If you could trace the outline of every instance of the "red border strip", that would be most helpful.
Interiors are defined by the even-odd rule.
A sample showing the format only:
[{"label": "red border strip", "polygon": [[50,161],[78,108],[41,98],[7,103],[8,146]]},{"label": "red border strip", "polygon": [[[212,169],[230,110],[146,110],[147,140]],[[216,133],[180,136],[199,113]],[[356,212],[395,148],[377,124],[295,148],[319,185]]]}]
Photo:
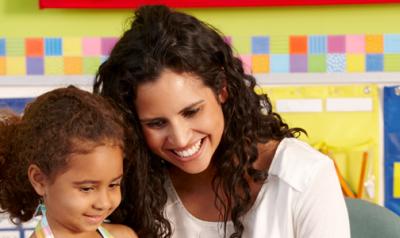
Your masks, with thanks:
[{"label": "red border strip", "polygon": [[174,8],[195,8],[218,7],[249,7],[272,6],[289,6],[312,5],[326,5],[349,4],[364,4],[395,3],[400,3],[400,0],[39,0],[39,4],[40,8],[115,8],[135,8],[142,5],[151,5],[160,4],[167,5]]}]

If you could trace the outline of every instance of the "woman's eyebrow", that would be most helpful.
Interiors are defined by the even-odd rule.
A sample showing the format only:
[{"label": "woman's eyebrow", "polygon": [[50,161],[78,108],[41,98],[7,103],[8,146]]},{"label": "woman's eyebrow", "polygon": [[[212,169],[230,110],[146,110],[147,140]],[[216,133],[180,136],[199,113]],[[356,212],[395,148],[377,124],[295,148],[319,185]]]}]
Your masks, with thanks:
[{"label": "woman's eyebrow", "polygon": [[193,107],[194,107],[204,102],[204,100],[200,100],[196,102],[195,102],[184,108],[178,113],[180,114],[184,114],[184,112],[192,108]]}]

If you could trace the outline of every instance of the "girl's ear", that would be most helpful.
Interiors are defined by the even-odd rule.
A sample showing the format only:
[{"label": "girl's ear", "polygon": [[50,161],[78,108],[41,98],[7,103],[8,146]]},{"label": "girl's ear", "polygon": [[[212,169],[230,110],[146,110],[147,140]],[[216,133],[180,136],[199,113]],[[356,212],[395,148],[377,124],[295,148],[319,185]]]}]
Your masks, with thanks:
[{"label": "girl's ear", "polygon": [[222,104],[225,103],[228,98],[229,97],[227,88],[226,83],[227,82],[224,82],[224,86],[221,89],[218,95],[219,102]]},{"label": "girl's ear", "polygon": [[28,169],[28,177],[30,182],[32,186],[35,190],[37,194],[43,197],[45,194],[47,182],[47,177],[36,164],[31,164]]}]

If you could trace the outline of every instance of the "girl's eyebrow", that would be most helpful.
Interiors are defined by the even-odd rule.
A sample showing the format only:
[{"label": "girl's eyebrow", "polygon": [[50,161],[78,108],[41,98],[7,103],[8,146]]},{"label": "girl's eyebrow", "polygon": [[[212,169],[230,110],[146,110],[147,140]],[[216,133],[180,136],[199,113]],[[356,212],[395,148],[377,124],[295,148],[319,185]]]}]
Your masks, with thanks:
[{"label": "girl's eyebrow", "polygon": [[[204,100],[200,100],[198,101],[197,101],[187,106],[181,110],[180,109],[179,114],[183,115],[185,111],[189,110],[189,109],[198,105],[204,102]],[[140,119],[140,122],[143,123],[150,122],[154,120],[156,120],[165,119],[161,117],[156,117],[154,118],[144,118]]]},{"label": "girl's eyebrow", "polygon": [[[101,182],[97,180],[83,180],[81,181],[75,181],[72,183],[76,185],[89,184],[98,184]],[[117,177],[111,180],[113,181],[110,182],[114,182],[122,178],[123,174],[122,174]]]}]

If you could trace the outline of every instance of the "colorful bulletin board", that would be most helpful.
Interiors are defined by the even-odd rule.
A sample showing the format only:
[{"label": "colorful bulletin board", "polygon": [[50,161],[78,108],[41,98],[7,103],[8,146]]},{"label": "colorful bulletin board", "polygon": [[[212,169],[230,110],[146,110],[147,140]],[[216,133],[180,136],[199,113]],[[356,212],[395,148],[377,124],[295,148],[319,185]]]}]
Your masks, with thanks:
[{"label": "colorful bulletin board", "polygon": [[43,8],[133,8],[147,4],[163,4],[172,7],[180,7],[184,8],[191,7],[249,7],[272,6],[282,6],[305,5],[321,5],[344,4],[359,4],[382,3],[393,3],[400,2],[399,0],[245,0],[247,1],[239,0],[104,0],[100,1],[86,0],[40,0],[40,7]]},{"label": "colorful bulletin board", "polygon": [[[380,185],[381,174],[379,170],[381,166],[379,140],[379,112],[380,108],[379,99],[379,90],[377,86],[371,85],[325,86],[292,86],[264,87],[260,89],[269,95],[274,108],[291,127],[300,127],[306,130],[309,135],[300,137],[332,158],[338,166],[340,172],[344,177],[351,190],[356,193],[361,183],[363,192],[359,197],[378,203],[383,189]],[[367,162],[366,167],[362,168],[363,155],[367,153]],[[362,171],[366,174],[364,181],[360,183]]]},{"label": "colorful bulletin board", "polygon": [[399,124],[400,116],[400,86],[393,86],[389,87],[384,87],[384,144],[385,152],[384,156],[385,182],[385,206],[400,215],[400,122]]},{"label": "colorful bulletin board", "polygon": [[[264,74],[278,75],[284,73],[385,73],[400,72],[400,34],[362,34],[358,35],[265,35],[252,36],[247,38],[230,36],[225,39],[233,45],[243,62],[248,73],[252,73],[256,76]],[[0,76],[73,75],[94,75],[98,67],[108,56],[112,48],[118,39],[117,37],[40,37],[18,38],[0,38]]]}]

